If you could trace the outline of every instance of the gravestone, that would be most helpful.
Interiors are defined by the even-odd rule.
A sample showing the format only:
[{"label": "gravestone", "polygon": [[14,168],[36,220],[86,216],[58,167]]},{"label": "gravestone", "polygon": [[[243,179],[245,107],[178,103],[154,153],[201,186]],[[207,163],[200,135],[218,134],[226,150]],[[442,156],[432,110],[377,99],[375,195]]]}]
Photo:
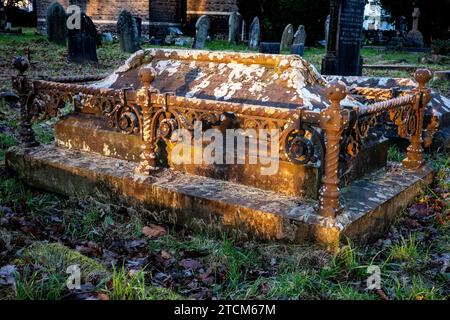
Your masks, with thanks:
[{"label": "gravestone", "polygon": [[241,28],[241,33],[240,38],[242,42],[246,41],[247,40],[246,35],[247,35],[246,28],[247,30],[247,25],[246,21],[242,19]]},{"label": "gravestone", "polygon": [[400,32],[404,32],[407,31],[407,27],[406,18],[405,16],[401,16],[399,19],[399,24],[398,29]]},{"label": "gravestone", "polygon": [[325,40],[324,38],[325,43],[325,47],[327,47],[328,39],[329,35],[330,21],[330,15],[328,15],[326,19],[325,26]]},{"label": "gravestone", "polygon": [[294,44],[303,44],[304,46],[306,39],[306,34],[305,27],[302,25],[300,25],[298,29],[294,35],[293,45]]},{"label": "gravestone", "polygon": [[46,23],[48,40],[51,42],[63,45],[66,44],[67,32],[67,16],[65,10],[63,6],[57,2],[53,2],[48,8],[47,12]]},{"label": "gravestone", "polygon": [[412,30],[407,33],[406,39],[408,43],[409,46],[418,47],[423,47],[424,45],[423,36],[421,32],[419,31],[418,26],[419,26],[420,10],[419,8],[415,8],[412,14],[413,19],[413,23]]},{"label": "gravestone", "polygon": [[210,26],[210,20],[209,16],[205,15],[202,15],[197,21],[195,26],[196,30],[196,32],[194,41],[193,48],[198,49],[202,49],[206,46],[205,45],[207,39]]},{"label": "gravestone", "polygon": [[69,30],[68,35],[68,58],[69,62],[74,62],[81,63],[89,61],[90,62],[98,62],[96,50],[97,36],[97,31],[95,26],[90,17],[88,17],[85,13],[81,13],[81,29],[73,29]]},{"label": "gravestone", "polygon": [[344,1],[338,0],[330,0],[330,24],[329,35],[327,45],[327,51],[322,63],[322,74],[333,75],[356,76],[361,76],[362,72],[362,59],[360,54],[362,41],[362,34],[364,15],[365,0],[348,0]]},{"label": "gravestone", "polygon": [[277,42],[261,42],[259,51],[262,53],[271,54],[279,54],[280,52],[280,47],[281,43]]},{"label": "gravestone", "polygon": [[259,18],[255,17],[250,26],[249,39],[249,49],[252,50],[256,50],[259,48],[260,38],[260,25]]},{"label": "gravestone", "polygon": [[117,25],[117,31],[119,35],[120,44],[121,48],[124,52],[133,53],[140,50],[140,42],[138,28],[136,21],[129,11],[124,10],[120,13]]},{"label": "gravestone", "polygon": [[303,57],[304,55],[304,43],[299,43],[301,44],[293,44],[291,50],[291,54],[299,55]]},{"label": "gravestone", "polygon": [[142,37],[142,18],[138,17],[139,16],[134,16],[134,19],[136,22],[138,32],[138,36],[139,42],[141,41]]},{"label": "gravestone", "polygon": [[280,52],[282,52],[286,50],[290,50],[292,46],[294,35],[294,30],[292,24],[288,24],[285,28],[282,35],[280,46]]},{"label": "gravestone", "polygon": [[235,12],[234,12],[230,14],[228,24],[229,30],[228,35],[228,39],[229,43],[237,44],[239,42],[240,38],[240,33],[239,35],[241,21],[241,17],[239,13]]}]

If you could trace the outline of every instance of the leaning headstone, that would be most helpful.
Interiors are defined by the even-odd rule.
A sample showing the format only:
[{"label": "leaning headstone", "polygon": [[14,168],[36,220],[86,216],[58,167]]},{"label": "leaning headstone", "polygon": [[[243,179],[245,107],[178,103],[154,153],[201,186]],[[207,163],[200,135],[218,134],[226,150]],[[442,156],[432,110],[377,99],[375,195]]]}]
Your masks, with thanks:
[{"label": "leaning headstone", "polygon": [[362,34],[364,15],[365,0],[348,0],[344,1],[338,0],[331,0],[330,7],[330,26],[326,54],[322,62],[322,74],[331,75],[356,76],[361,76],[362,72],[362,61],[361,54]]},{"label": "leaning headstone", "polygon": [[285,28],[282,35],[280,47],[280,51],[282,52],[288,50],[290,50],[292,46],[294,35],[294,30],[292,24],[288,24]]},{"label": "leaning headstone", "polygon": [[140,50],[140,42],[138,29],[136,21],[129,11],[124,10],[120,13],[117,25],[117,31],[119,35],[120,44],[121,48],[124,52],[133,53]]},{"label": "leaning headstone", "polygon": [[95,26],[91,19],[86,14],[82,13],[81,16],[81,29],[73,29],[69,30],[68,35],[68,58],[69,62],[75,62],[80,63],[88,61],[93,62],[98,62],[96,50],[97,35],[97,31]]},{"label": "leaning headstone", "polygon": [[255,17],[250,26],[249,37],[249,49],[252,50],[256,50],[259,48],[260,38],[260,31],[261,33],[259,18]]},{"label": "leaning headstone", "polygon": [[305,44],[306,38],[306,34],[305,27],[302,25],[300,25],[298,29],[294,35],[293,45],[294,44]]},{"label": "leaning headstone", "polygon": [[415,8],[412,14],[413,20],[413,26],[411,31],[409,31],[406,37],[407,40],[410,45],[416,47],[422,47],[424,46],[424,42],[422,33],[419,31],[418,26],[419,26],[420,10],[419,8]]},{"label": "leaning headstone", "polygon": [[209,16],[205,15],[202,15],[197,21],[195,26],[196,30],[195,38],[194,41],[193,48],[198,49],[203,49],[205,46],[210,26],[210,20]]},{"label": "leaning headstone", "polygon": [[260,45],[260,53],[273,54],[279,54],[280,52],[280,43],[278,42],[261,42]]},{"label": "leaning headstone", "polygon": [[304,55],[304,43],[301,43],[297,44],[293,44],[291,50],[291,54],[299,55],[303,57]]},{"label": "leaning headstone", "polygon": [[51,42],[63,45],[66,44],[67,32],[67,16],[63,6],[59,3],[55,1],[48,7],[46,21],[47,32],[48,40]]},{"label": "leaning headstone", "polygon": [[234,12],[230,14],[228,24],[229,30],[228,35],[228,39],[229,43],[237,44],[239,42],[240,38],[240,34],[239,34],[241,18],[240,14],[236,12]]}]

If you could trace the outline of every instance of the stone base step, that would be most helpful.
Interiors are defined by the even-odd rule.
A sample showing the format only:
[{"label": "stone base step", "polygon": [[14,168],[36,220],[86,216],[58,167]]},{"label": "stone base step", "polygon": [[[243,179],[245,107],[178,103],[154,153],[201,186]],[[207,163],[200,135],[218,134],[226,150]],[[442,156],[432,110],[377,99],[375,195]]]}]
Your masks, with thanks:
[{"label": "stone base step", "polygon": [[431,184],[433,171],[426,166],[417,171],[411,172],[396,166],[390,166],[354,182],[342,190],[342,201],[345,208],[337,219],[326,219],[316,214],[317,201],[285,196],[280,194],[225,181],[187,174],[165,169],[146,177],[133,174],[136,163],[52,146],[40,146],[32,149],[12,148],[7,152],[6,165],[32,186],[54,192],[70,196],[93,196],[101,201],[134,207],[151,215],[156,221],[176,224],[197,230],[219,232],[232,231],[238,238],[264,240],[273,240],[292,243],[302,243],[306,241],[314,241],[334,246],[344,237],[365,242],[383,233],[400,212],[412,201],[424,184]]}]

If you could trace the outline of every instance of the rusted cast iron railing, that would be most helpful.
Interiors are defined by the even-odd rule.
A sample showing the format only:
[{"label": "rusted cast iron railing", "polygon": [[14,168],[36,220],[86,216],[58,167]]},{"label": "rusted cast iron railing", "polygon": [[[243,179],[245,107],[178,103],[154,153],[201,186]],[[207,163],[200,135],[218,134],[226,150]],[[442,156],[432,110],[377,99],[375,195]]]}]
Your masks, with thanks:
[{"label": "rusted cast iron railing", "polygon": [[[175,129],[181,128],[193,130],[194,121],[201,121],[211,126],[217,125],[229,117],[239,122],[239,128],[270,129],[278,129],[284,158],[298,164],[306,164],[320,161],[323,171],[319,213],[324,217],[333,218],[341,211],[339,183],[339,157],[341,153],[351,153],[355,156],[360,148],[351,148],[352,143],[342,146],[344,131],[358,132],[352,144],[360,144],[373,122],[373,118],[387,113],[398,127],[401,136],[409,137],[411,141],[404,164],[407,169],[418,169],[423,163],[422,131],[425,108],[430,99],[430,91],[424,86],[431,78],[431,71],[424,69],[416,70],[415,78],[419,86],[399,97],[378,102],[359,109],[349,110],[341,107],[341,103],[348,93],[346,86],[341,81],[327,84],[325,92],[331,104],[319,113],[299,108],[294,110],[191,98],[179,97],[172,93],[162,94],[151,85],[157,73],[150,67],[142,67],[139,72],[139,77],[143,87],[138,90],[97,89],[89,86],[40,80],[32,82],[24,76],[25,66],[18,76],[13,78],[13,85],[20,95],[21,125],[21,136],[24,147],[34,147],[36,143],[31,125],[32,118],[40,114],[50,117],[55,117],[63,104],[77,97],[79,103],[91,113],[106,118],[110,127],[118,129],[123,133],[141,135],[143,142],[137,173],[147,175],[158,168],[156,143],[161,140],[167,141]],[[305,138],[305,127],[318,137],[313,141]],[[307,143],[321,145],[314,149]],[[321,128],[321,135],[314,128]],[[325,152],[322,147],[325,141]],[[350,121],[356,117],[356,121]]]},{"label": "rusted cast iron railing", "polygon": [[[431,91],[426,88],[426,84],[432,77],[431,71],[427,69],[419,69],[413,74],[419,86],[401,97],[383,101],[368,105],[366,107],[355,110],[357,119],[354,125],[359,141],[353,142],[360,144],[362,138],[368,134],[370,125],[375,123],[374,119],[379,115],[388,113],[391,120],[397,125],[400,137],[410,138],[410,144],[407,150],[407,158],[403,160],[404,167],[408,169],[419,169],[423,163],[423,146],[424,116],[427,105],[431,98]],[[344,99],[347,93],[345,85],[341,82],[333,82],[327,85],[326,93],[332,105],[321,112],[321,126],[325,132],[327,141],[323,183],[320,204],[320,214],[325,217],[335,218],[342,208],[340,201],[338,170],[339,141],[343,138],[342,134],[349,122],[344,112],[340,107],[340,101]],[[353,150],[355,157],[359,148]]]}]

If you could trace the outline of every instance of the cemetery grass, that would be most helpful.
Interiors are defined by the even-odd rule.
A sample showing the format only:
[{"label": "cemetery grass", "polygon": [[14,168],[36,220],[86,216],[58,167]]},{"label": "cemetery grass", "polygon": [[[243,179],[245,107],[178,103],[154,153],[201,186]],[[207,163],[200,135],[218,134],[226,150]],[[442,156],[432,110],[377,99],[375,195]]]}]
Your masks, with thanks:
[{"label": "cemetery grass", "polygon": [[[18,143],[18,112],[0,101],[0,299],[178,299],[182,298],[197,299],[221,298],[226,299],[443,299],[450,297],[450,270],[448,266],[450,251],[450,225],[449,206],[450,184],[450,160],[444,156],[434,156],[429,159],[438,171],[432,187],[424,189],[413,204],[384,236],[370,245],[362,246],[349,242],[336,257],[315,246],[285,245],[236,241],[233,234],[195,234],[171,225],[157,225],[143,212],[99,202],[92,198],[66,198],[29,187],[4,169],[4,154],[6,149]],[[9,64],[12,56],[22,53],[25,48],[30,47],[34,64],[30,71],[33,76],[44,73],[53,76],[105,73],[120,65],[126,57],[116,44],[106,45],[99,49],[100,65],[73,65],[65,63],[65,48],[48,44],[42,37],[33,35],[30,29],[25,39],[17,37],[0,37],[1,87],[10,89],[9,77],[13,74]],[[80,290],[71,291],[66,288],[67,266],[78,263],[82,271],[82,285]],[[40,143],[53,143],[52,122],[46,121],[33,125]],[[368,266],[379,266],[382,277],[381,290],[367,290]],[[323,49],[308,49],[305,58],[319,66]],[[390,148],[389,161],[400,161],[404,156],[399,149]],[[213,49],[227,49],[223,43],[210,43]]]}]

